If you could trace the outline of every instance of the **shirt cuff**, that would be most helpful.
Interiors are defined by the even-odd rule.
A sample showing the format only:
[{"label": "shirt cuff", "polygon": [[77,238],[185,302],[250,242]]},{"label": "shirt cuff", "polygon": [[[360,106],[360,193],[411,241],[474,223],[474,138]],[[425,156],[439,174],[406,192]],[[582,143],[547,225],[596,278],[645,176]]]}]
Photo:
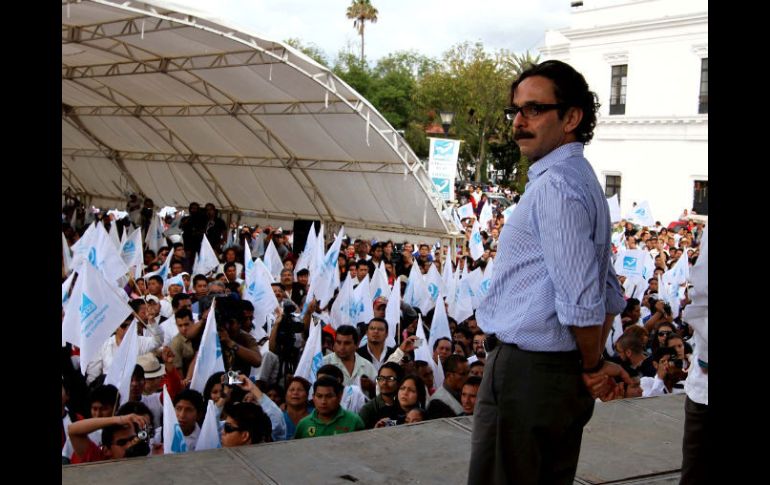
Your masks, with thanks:
[{"label": "shirt cuff", "polygon": [[603,325],[605,314],[605,307],[604,300],[590,306],[578,305],[574,305],[556,300],[555,306],[558,318],[562,325],[581,327],[586,327]]}]

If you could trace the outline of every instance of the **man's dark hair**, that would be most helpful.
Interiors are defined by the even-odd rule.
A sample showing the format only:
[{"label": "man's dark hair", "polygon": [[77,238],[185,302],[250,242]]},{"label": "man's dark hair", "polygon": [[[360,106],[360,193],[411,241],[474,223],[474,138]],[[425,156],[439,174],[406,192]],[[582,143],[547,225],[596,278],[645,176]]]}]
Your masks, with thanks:
[{"label": "man's dark hair", "polygon": [[482,378],[478,376],[470,376],[465,383],[464,386],[467,385],[476,386],[480,386],[481,382],[482,382]]},{"label": "man's dark hair", "polygon": [[625,333],[618,339],[617,344],[623,351],[630,350],[634,354],[642,354],[644,351],[644,347],[641,341],[637,335],[631,332],[627,332],[629,333]]},{"label": "man's dark hair", "polygon": [[184,265],[184,263],[179,259],[174,258],[174,259],[171,260],[169,264],[169,268],[175,265],[185,266]]},{"label": "man's dark hair", "polygon": [[[382,323],[385,327],[385,331],[387,334],[388,330],[388,323],[385,319],[377,317],[373,317],[369,322],[369,326],[372,322],[377,322]],[[367,325],[367,329],[368,331],[368,327]]]},{"label": "man's dark hair", "polygon": [[341,384],[344,380],[344,376],[341,369],[336,366],[332,364],[326,364],[321,367],[317,370],[316,375],[320,375],[322,374],[326,376],[330,376],[336,380]]},{"label": "man's dark hair", "polygon": [[633,298],[629,298],[626,302],[626,304],[625,309],[621,312],[621,317],[625,317],[630,315],[630,314],[634,309],[635,307],[640,305],[640,301],[637,299]]},{"label": "man's dark hair", "polygon": [[449,342],[451,346],[451,339],[450,339],[446,337],[441,337],[435,341],[433,347],[433,351],[436,351],[440,341],[445,340]]},{"label": "man's dark hair", "polygon": [[348,325],[340,325],[336,331],[336,335],[347,335],[352,336],[355,343],[358,344],[360,339],[358,332],[354,326]]},{"label": "man's dark hair", "polygon": [[132,300],[128,303],[134,312],[138,312],[142,305],[146,305],[146,301],[142,298],[137,298]]},{"label": "man's dark hair", "polygon": [[356,263],[356,266],[357,268],[363,266],[367,267],[367,271],[369,268],[369,262],[363,259],[359,259]]},{"label": "man's dark hair", "polygon": [[147,415],[154,419],[154,415],[153,413],[146,404],[140,401],[128,401],[119,407],[114,416],[121,416],[133,414],[143,415]]},{"label": "man's dark hair", "polygon": [[400,385],[404,377],[404,369],[398,364],[394,362],[385,362],[380,368],[378,372],[379,377],[381,369],[390,369],[394,371],[396,375],[397,381]]},{"label": "man's dark hair", "polygon": [[297,272],[297,277],[309,275],[309,270],[305,268],[303,268]]},{"label": "man's dark hair", "polygon": [[254,311],[254,306],[250,301],[246,300],[241,300],[240,303],[242,312],[243,311]]},{"label": "man's dark hair", "polygon": [[101,385],[93,389],[89,397],[89,403],[98,402],[107,407],[114,406],[118,398],[118,389],[114,385],[108,384],[106,385]]},{"label": "man's dark hair", "polygon": [[172,299],[171,303],[172,305],[172,309],[176,309],[179,308],[179,303],[180,305],[181,300],[191,299],[191,295],[184,293],[179,293],[173,296]]},{"label": "man's dark hair", "polygon": [[445,373],[452,372],[456,372],[460,364],[464,362],[467,362],[467,358],[461,355],[455,354],[451,354],[453,355],[448,356],[446,360],[443,365]]},{"label": "man's dark hair", "polygon": [[208,280],[204,275],[198,274],[194,276],[192,281],[193,285],[194,286],[197,282],[202,280],[208,283]]},{"label": "man's dark hair", "polygon": [[248,431],[250,435],[251,444],[255,444],[264,442],[271,441],[272,424],[269,418],[258,404],[250,402],[239,402],[233,403],[227,402],[223,410],[226,415],[235,421],[240,431]]},{"label": "man's dark hair", "polygon": [[333,378],[326,376],[324,376],[314,382],[313,387],[313,393],[317,392],[318,387],[329,387],[333,388],[335,395],[340,396],[343,390],[343,386],[340,382]]},{"label": "man's dark hair", "polygon": [[173,251],[180,247],[184,248],[184,244],[180,242],[179,242],[172,244],[172,251]]},{"label": "man's dark hair", "polygon": [[223,271],[227,271],[230,268],[236,268],[236,266],[235,262],[226,262],[223,267]]},{"label": "man's dark hair", "polygon": [[154,258],[156,257],[156,253],[153,250],[149,249],[145,249],[143,253],[144,256],[150,255],[153,259]]},{"label": "man's dark hair", "polygon": [[483,367],[485,366],[485,363],[479,360],[477,360],[475,361],[469,365],[469,369],[480,366]]},{"label": "man's dark hair", "polygon": [[176,319],[182,319],[186,317],[188,317],[192,320],[193,316],[191,310],[187,308],[183,308],[183,309],[178,310],[174,315]]},{"label": "man's dark hair", "polygon": [[185,400],[191,403],[195,408],[197,412],[199,419],[205,415],[206,407],[203,397],[200,392],[193,389],[187,389],[183,390],[176,395],[173,400],[174,407],[182,400]]},{"label": "man's dark hair", "polygon": [[163,285],[163,279],[161,276],[157,275],[154,275],[148,278],[148,284],[150,280],[151,281],[156,280],[159,284]]},{"label": "man's dark hair", "polygon": [[466,338],[470,341],[473,339],[473,333],[467,327],[463,326],[457,326],[454,333],[460,333]]},{"label": "man's dark hair", "polygon": [[574,131],[577,140],[585,145],[589,143],[593,137],[593,132],[597,122],[596,113],[600,106],[597,95],[590,90],[584,76],[569,65],[561,61],[555,60],[549,60],[533,66],[521,73],[511,86],[511,103],[514,96],[514,92],[520,83],[527,78],[535,76],[545,77],[553,82],[555,95],[557,103],[565,105],[558,110],[559,119],[563,118],[568,108],[573,107],[581,109],[583,113],[581,121]]},{"label": "man's dark hair", "polygon": [[142,366],[138,364],[135,364],[135,367],[132,374],[132,379],[143,380],[145,379],[145,372]]}]

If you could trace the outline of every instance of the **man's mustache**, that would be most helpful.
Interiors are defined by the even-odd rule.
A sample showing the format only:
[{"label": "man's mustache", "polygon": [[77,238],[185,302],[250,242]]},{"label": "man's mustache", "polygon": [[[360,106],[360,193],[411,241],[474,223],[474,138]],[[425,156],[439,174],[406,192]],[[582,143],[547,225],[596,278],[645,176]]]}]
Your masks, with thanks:
[{"label": "man's mustache", "polygon": [[523,131],[516,131],[514,134],[513,138],[517,141],[521,139],[528,139],[533,138],[536,136],[534,134],[529,132]]}]

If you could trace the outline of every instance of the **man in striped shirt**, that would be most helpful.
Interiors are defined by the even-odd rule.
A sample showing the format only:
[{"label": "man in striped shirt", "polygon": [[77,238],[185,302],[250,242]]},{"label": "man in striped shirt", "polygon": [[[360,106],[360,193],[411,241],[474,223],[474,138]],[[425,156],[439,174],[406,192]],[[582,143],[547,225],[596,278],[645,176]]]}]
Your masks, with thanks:
[{"label": "man in striped shirt", "polygon": [[608,205],[593,169],[583,155],[583,146],[592,139],[598,105],[583,76],[562,61],[546,61],[523,72],[511,87],[511,106],[505,110],[522,153],[532,162],[526,191],[501,233],[490,290],[476,313],[479,327],[491,337],[487,338],[488,356],[474,414],[472,450],[468,483],[572,484],[576,472],[583,427],[591,418],[595,399],[609,400],[622,396],[625,388],[613,378],[632,386],[633,382],[622,368],[600,358],[614,316],[624,308],[622,294],[610,262],[610,219]]}]

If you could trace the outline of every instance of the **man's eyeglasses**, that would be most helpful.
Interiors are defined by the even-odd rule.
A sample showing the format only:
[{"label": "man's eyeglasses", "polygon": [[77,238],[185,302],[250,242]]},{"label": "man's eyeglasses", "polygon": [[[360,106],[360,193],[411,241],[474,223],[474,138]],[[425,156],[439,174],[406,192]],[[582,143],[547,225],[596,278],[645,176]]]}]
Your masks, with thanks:
[{"label": "man's eyeglasses", "polygon": [[133,435],[133,436],[121,439],[115,440],[115,445],[120,446],[122,447],[131,442],[138,437],[136,436],[138,435]]},{"label": "man's eyeglasses", "polygon": [[667,336],[673,333],[672,331],[660,331],[659,330],[658,335],[663,336]]},{"label": "man's eyeglasses", "polygon": [[397,379],[397,377],[393,376],[377,376],[376,379],[379,382],[395,382]]},{"label": "man's eyeglasses", "polygon": [[225,422],[223,428],[225,433],[231,433],[237,431],[241,431],[241,429],[230,424],[231,423]]},{"label": "man's eyeglasses", "polygon": [[521,113],[524,118],[533,118],[544,112],[555,109],[559,109],[565,107],[564,103],[550,104],[530,103],[520,107],[515,105],[504,108],[505,118],[509,121],[513,121],[517,114]]}]

